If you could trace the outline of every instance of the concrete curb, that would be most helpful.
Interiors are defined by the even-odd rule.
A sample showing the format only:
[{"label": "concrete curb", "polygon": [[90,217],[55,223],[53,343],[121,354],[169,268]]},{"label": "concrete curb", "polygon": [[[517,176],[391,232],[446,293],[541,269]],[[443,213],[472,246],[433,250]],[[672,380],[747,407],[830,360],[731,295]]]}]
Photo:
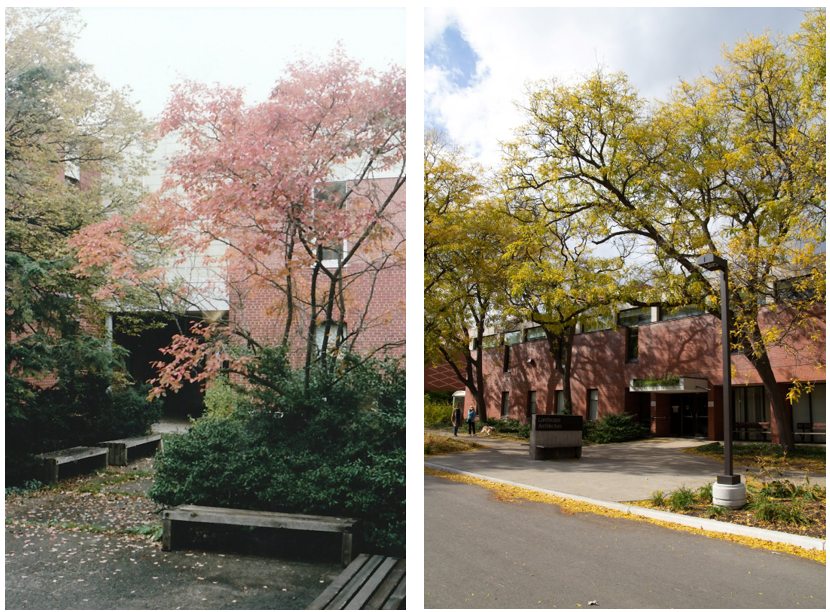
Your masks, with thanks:
[{"label": "concrete curb", "polygon": [[444,471],[557,496],[567,499],[586,503],[623,512],[712,532],[718,532],[754,538],[776,543],[784,543],[810,550],[826,550],[826,541],[821,539],[779,532],[741,525],[661,511],[615,502],[597,500],[581,496],[541,488],[464,471],[436,464],[425,462],[424,466],[440,471]]}]

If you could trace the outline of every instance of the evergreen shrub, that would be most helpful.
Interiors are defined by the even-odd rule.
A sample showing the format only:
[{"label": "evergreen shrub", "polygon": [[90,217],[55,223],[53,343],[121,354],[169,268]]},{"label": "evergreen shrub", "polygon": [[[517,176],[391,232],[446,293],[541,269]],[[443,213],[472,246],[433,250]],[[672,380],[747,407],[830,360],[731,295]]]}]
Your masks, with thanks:
[{"label": "evergreen shrub", "polygon": [[589,443],[600,444],[617,443],[646,438],[650,436],[650,429],[636,421],[633,415],[625,413],[609,414],[596,421],[583,420],[583,439]]},{"label": "evergreen shrub", "polygon": [[349,517],[363,520],[363,542],[374,551],[402,551],[405,544],[405,373],[396,362],[368,361],[343,374],[354,363],[347,357],[337,368],[313,367],[307,378],[303,370],[292,370],[283,351],[268,348],[259,355],[249,387],[240,393],[238,409],[226,419],[200,418],[186,434],[172,438],[156,462],[156,479],[149,496],[164,506],[195,504],[236,508]]}]

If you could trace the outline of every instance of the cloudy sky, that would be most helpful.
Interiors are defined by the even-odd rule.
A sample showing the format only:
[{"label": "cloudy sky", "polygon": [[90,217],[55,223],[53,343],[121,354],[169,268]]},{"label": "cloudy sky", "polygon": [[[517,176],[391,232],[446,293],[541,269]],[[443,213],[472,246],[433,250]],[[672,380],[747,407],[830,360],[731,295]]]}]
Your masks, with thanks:
[{"label": "cloudy sky", "polygon": [[788,33],[797,30],[804,16],[799,8],[765,8],[619,9],[597,8],[573,9],[429,9],[425,9],[425,62],[424,66],[425,112],[426,125],[440,127],[482,163],[495,164],[499,158],[499,141],[509,139],[521,120],[512,103],[521,99],[525,81],[555,76],[569,81],[602,66],[608,70],[625,72],[644,97],[662,99],[679,78],[690,79],[708,73],[720,62],[722,47],[753,34],[761,34],[766,30]]},{"label": "cloudy sky", "polygon": [[406,66],[406,11],[402,8],[359,9],[193,8],[85,8],[80,13],[87,25],[75,47],[79,59],[93,65],[97,75],[116,87],[130,86],[134,92],[133,99],[147,117],[155,117],[162,111],[170,92],[170,86],[182,77],[204,82],[245,87],[250,102],[263,101],[286,65],[302,51],[324,60],[339,39],[351,57],[361,60],[365,66],[383,70],[392,63]]}]

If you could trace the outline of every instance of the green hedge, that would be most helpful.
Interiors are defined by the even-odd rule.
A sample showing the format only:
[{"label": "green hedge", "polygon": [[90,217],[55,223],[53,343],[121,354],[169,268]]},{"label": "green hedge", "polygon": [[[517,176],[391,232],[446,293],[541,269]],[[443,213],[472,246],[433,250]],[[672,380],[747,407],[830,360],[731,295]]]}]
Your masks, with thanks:
[{"label": "green hedge", "polygon": [[598,444],[618,443],[650,437],[650,432],[649,428],[640,424],[635,420],[633,415],[625,413],[607,415],[596,421],[583,420],[583,440],[589,443]]},{"label": "green hedge", "polygon": [[452,405],[431,400],[429,396],[425,394],[424,401],[424,427],[447,427],[451,426],[451,421]]},{"label": "green hedge", "polygon": [[224,419],[200,419],[186,434],[172,439],[156,462],[157,475],[149,496],[162,505],[197,504],[238,508],[362,518],[364,541],[375,551],[402,550],[405,544],[405,372],[393,363],[368,362],[339,381],[333,372],[314,371],[307,389],[302,371],[292,371],[280,351],[270,350],[258,359],[256,375],[268,385],[254,385],[240,397],[238,409]]}]

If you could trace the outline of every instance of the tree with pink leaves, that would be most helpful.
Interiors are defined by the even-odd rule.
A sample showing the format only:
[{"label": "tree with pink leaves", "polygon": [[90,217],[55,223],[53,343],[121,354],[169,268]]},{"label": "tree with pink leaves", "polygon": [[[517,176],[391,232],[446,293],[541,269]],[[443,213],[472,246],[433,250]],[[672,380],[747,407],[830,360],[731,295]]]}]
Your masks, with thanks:
[{"label": "tree with pink leaves", "polygon": [[[85,229],[73,239],[81,274],[104,274],[106,279],[97,296],[118,308],[161,309],[177,312],[205,308],[210,296],[223,296],[231,312],[229,321],[205,321],[164,350],[174,359],[160,365],[155,393],[178,389],[182,381],[205,381],[221,370],[252,376],[249,365],[263,346],[280,347],[293,365],[309,370],[313,365],[344,372],[364,359],[403,346],[403,336],[366,339],[403,311],[403,304],[373,299],[390,273],[404,266],[405,109],[405,71],[397,66],[382,72],[362,68],[337,48],[324,64],[301,60],[290,65],[265,102],[246,105],[242,90],[186,81],[176,86],[158,127],[160,137],[176,135],[182,150],[169,159],[161,188],[130,215],[117,216]],[[196,279],[172,272],[193,261],[205,272]],[[361,354],[361,359],[340,359],[346,354]]]}]

